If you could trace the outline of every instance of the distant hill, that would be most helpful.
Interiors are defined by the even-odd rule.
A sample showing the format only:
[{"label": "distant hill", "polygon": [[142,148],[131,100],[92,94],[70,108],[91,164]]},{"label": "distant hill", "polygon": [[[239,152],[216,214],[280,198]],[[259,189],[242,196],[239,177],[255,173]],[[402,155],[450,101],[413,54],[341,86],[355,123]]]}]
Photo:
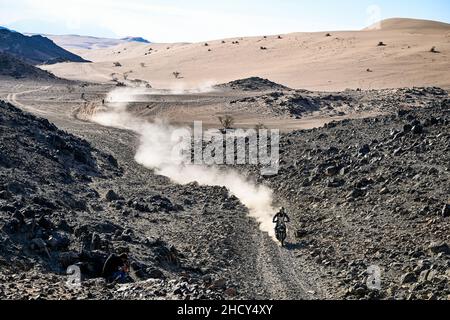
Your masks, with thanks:
[{"label": "distant hill", "polygon": [[[253,76],[270,79],[275,82],[294,89],[304,89],[318,91],[343,91],[348,88],[355,89],[370,89],[437,86],[450,89],[450,27],[447,23],[409,19],[390,19],[381,22],[381,30],[359,31],[336,31],[330,30],[312,33],[306,32],[278,35],[265,35],[250,37],[211,40],[207,42],[174,44],[149,44],[127,43],[115,48],[110,48],[83,53],[85,57],[93,61],[88,68],[80,68],[78,64],[58,64],[44,68],[59,76],[73,80],[90,81],[104,81],[111,78],[111,74],[132,71],[132,78],[146,81],[156,88],[176,88],[193,89],[202,88],[207,84],[224,83]],[[260,86],[254,81],[249,81],[244,87]],[[174,72],[180,72],[180,78],[174,77]],[[242,87],[241,83],[235,83],[235,87]],[[124,67],[117,67],[117,62]]]},{"label": "distant hill", "polygon": [[51,64],[61,62],[89,62],[82,58],[60,47],[49,39],[39,35],[27,36],[20,33],[11,31],[7,29],[0,29],[0,52],[4,52],[16,57],[27,63],[35,65],[40,64]]},{"label": "distant hill", "polygon": [[54,75],[49,72],[40,69],[34,66],[28,64],[20,60],[9,54],[0,52],[0,76],[4,76],[11,77],[18,79],[22,79],[24,78],[29,79],[42,80],[46,80],[57,79]]},{"label": "distant hill", "polygon": [[408,31],[418,30],[425,31],[430,30],[434,32],[438,30],[446,31],[450,31],[450,24],[442,22],[437,21],[416,19],[402,18],[392,18],[383,20],[363,30],[370,30],[377,29],[374,27],[379,26],[383,31],[396,30],[410,30]]},{"label": "distant hill", "polygon": [[127,37],[120,39],[122,40],[130,42],[136,42],[147,43],[151,43],[151,42],[141,37]]},{"label": "distant hill", "polygon": [[81,50],[89,49],[87,50],[102,49],[112,47],[122,44],[127,44],[131,42],[150,43],[149,41],[143,38],[139,37],[129,37],[121,39],[103,38],[89,36],[71,35],[52,35],[44,34],[41,36],[51,39],[55,43],[63,48],[67,50]]},{"label": "distant hill", "polygon": [[227,89],[247,91],[267,91],[288,90],[292,90],[284,86],[263,78],[257,77],[251,77],[249,78],[241,79],[222,84],[217,85],[216,88],[223,89]]}]

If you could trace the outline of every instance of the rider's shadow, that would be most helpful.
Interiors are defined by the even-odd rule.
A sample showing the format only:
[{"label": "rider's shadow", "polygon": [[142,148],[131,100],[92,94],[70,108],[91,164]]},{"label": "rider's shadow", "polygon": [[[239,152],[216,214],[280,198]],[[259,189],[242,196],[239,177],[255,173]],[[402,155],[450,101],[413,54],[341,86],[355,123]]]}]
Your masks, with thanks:
[{"label": "rider's shadow", "polygon": [[285,245],[285,249],[290,250],[296,250],[305,249],[307,247],[306,244],[302,243],[288,243],[288,241]]}]

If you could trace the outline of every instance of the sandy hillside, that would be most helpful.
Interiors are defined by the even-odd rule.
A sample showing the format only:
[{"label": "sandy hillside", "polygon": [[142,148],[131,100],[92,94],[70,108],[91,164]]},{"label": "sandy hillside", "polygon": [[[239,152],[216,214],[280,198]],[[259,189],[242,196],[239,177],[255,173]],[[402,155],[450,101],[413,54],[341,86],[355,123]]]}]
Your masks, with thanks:
[{"label": "sandy hillside", "polygon": [[[203,87],[213,83],[222,83],[251,76],[260,76],[294,88],[303,88],[313,90],[343,90],[347,88],[375,89],[393,87],[434,86],[450,88],[450,24],[431,21],[406,19],[390,19],[381,22],[381,30],[366,29],[359,31],[340,31],[314,33],[295,33],[278,36],[240,38],[210,41],[190,44],[149,44],[129,43],[109,48],[90,50],[75,50],[84,58],[95,62],[90,64],[66,63],[42,67],[61,77],[93,81],[109,81],[113,73],[118,77],[128,74],[129,79],[141,79],[149,81],[154,88],[182,88]],[[175,79],[173,72],[180,71],[180,79]],[[437,52],[430,52],[431,47],[436,47]],[[114,62],[119,62],[121,66],[114,66]],[[385,46],[378,46],[379,42],[383,42]]]}]

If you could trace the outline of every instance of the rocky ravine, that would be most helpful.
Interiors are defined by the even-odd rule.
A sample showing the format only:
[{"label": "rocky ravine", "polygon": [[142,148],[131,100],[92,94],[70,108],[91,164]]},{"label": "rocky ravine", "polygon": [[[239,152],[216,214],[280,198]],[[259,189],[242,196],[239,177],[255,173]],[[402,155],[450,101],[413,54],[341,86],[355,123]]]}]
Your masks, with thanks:
[{"label": "rocky ravine", "polygon": [[[290,241],[298,247],[298,253],[328,270],[338,285],[336,297],[348,299],[450,299],[450,100],[444,97],[425,103],[423,108],[393,105],[391,115],[359,120],[348,120],[331,123],[324,128],[289,133],[281,138],[281,169],[279,175],[270,178],[260,176],[257,168],[251,169],[252,174],[275,190],[280,202],[285,204],[293,218]],[[371,290],[367,287],[368,267],[374,265],[382,269],[382,291]]]},{"label": "rocky ravine", "polygon": [[257,111],[261,114],[273,115],[279,117],[300,119],[316,115],[335,117],[339,117],[364,113],[380,114],[392,112],[401,107],[408,108],[421,107],[430,102],[447,96],[447,91],[434,87],[422,88],[409,88],[374,90],[365,91],[357,90],[349,90],[334,93],[326,92],[315,92],[304,90],[294,90],[283,87],[269,86],[259,82],[265,79],[256,80],[249,78],[243,83],[252,83],[251,88],[258,88],[260,84],[262,88],[250,96],[250,89],[240,88],[234,82],[226,85],[236,90],[248,91],[249,96],[234,100],[228,106],[230,110],[251,111]]},{"label": "rocky ravine", "polygon": [[[193,240],[205,239],[200,249],[190,251],[180,250],[160,237],[152,237],[148,231],[150,226],[161,231],[160,225],[171,219],[182,219],[173,215],[181,214],[187,208],[191,208],[203,193],[211,195],[219,204],[228,204],[229,208],[244,210],[239,203],[221,188],[198,188],[198,194],[188,186],[178,190],[184,199],[182,205],[174,202],[162,194],[136,185],[129,187],[127,199],[103,187],[115,185],[115,180],[126,176],[115,158],[91,146],[88,142],[60,130],[48,121],[23,112],[9,104],[0,101],[0,242],[0,298],[7,299],[179,299],[185,298],[217,299],[227,295],[233,298],[237,293],[223,277],[219,277],[223,268],[221,255],[229,256],[231,248],[223,250],[222,239],[206,231],[198,237],[193,233]],[[101,268],[109,254],[127,252],[131,259],[132,283],[124,286],[107,285],[101,277]],[[84,278],[83,287],[67,287],[66,268],[71,265],[79,265]],[[202,253],[203,262],[195,257],[200,250],[212,251]],[[208,218],[205,208],[205,213],[200,213],[200,218]],[[180,238],[188,246],[192,241]],[[212,200],[209,207],[215,208]],[[217,255],[213,250],[221,250]]]},{"label": "rocky ravine", "polygon": [[[292,217],[288,248],[283,250],[258,230],[255,222],[247,216],[247,209],[221,187],[201,187],[195,184],[178,186],[135,163],[133,159],[136,137],[130,132],[100,127],[65,116],[59,105],[47,107],[45,115],[66,130],[84,137],[89,143],[58,129],[48,122],[25,113],[6,103],[1,103],[0,114],[1,143],[0,162],[0,236],[0,296],[9,299],[167,299],[274,298],[289,299],[312,298],[380,299],[447,299],[449,292],[449,210],[449,103],[442,91],[416,88],[413,103],[391,103],[388,115],[362,120],[347,120],[314,130],[293,132],[282,136],[280,175],[271,178],[259,176],[259,169],[245,166],[240,169],[276,190],[277,203],[286,205]],[[107,254],[126,252],[131,256],[133,284],[109,286],[99,276],[99,269]],[[66,287],[66,266],[78,263],[85,277],[82,288]],[[366,287],[367,269],[371,264],[382,267],[382,291],[372,291]]]}]

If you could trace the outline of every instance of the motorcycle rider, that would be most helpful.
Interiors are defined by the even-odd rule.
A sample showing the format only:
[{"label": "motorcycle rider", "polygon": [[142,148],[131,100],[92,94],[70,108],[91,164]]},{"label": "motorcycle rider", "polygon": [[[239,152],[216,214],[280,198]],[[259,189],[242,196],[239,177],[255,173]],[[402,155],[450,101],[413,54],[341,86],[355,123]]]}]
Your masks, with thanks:
[{"label": "motorcycle rider", "polygon": [[274,217],[273,219],[273,223],[276,223],[275,231],[276,235],[276,237],[282,244],[283,247],[286,236],[286,223],[290,222],[290,219],[286,212],[285,208],[283,206],[279,211]]},{"label": "motorcycle rider", "polygon": [[285,223],[289,223],[290,221],[290,219],[286,212],[285,208],[283,207],[282,206],[278,213],[274,216],[273,221],[273,223],[276,223],[276,228],[278,228],[283,222]]}]

